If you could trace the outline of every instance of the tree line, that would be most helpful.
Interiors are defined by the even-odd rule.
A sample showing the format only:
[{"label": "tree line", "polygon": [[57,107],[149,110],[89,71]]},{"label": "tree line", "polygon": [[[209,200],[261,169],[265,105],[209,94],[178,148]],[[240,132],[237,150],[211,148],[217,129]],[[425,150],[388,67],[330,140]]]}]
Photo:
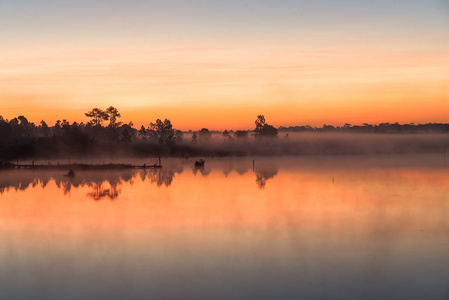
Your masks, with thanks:
[{"label": "tree line", "polygon": [[341,132],[364,133],[435,133],[449,133],[449,124],[445,123],[431,123],[419,124],[411,123],[407,124],[391,123],[372,124],[365,123],[362,125],[352,125],[347,123],[342,126],[336,126],[324,124],[322,127],[313,127],[308,125],[302,126],[294,126],[286,127],[280,126],[278,129],[279,132]]},{"label": "tree line", "polygon": [[[177,144],[187,144],[192,148],[199,142],[209,142],[213,133],[206,128],[191,133],[191,140],[184,141],[184,132],[174,128],[170,120],[163,120],[159,119],[149,123],[147,127],[143,126],[138,130],[134,128],[132,122],[125,124],[120,121],[121,115],[117,108],[111,106],[105,109],[93,108],[84,114],[89,120],[85,123],[70,122],[65,119],[56,121],[54,125],[50,127],[43,119],[38,125],[28,120],[24,115],[9,120],[0,116],[0,162],[20,157],[50,157],[68,154],[81,155],[83,154],[109,152],[113,149],[127,149],[130,144],[156,144],[167,147],[173,147]],[[275,136],[278,132],[273,126],[266,124],[265,118],[261,114],[256,121],[255,136]],[[223,138],[228,141],[235,139],[246,139],[249,131],[239,130],[235,132],[223,131]],[[139,151],[148,153],[148,147]],[[162,151],[157,147],[152,147],[158,151]]]},{"label": "tree line", "polygon": [[[449,124],[432,123],[422,124],[413,124],[383,123],[375,125],[365,123],[361,126],[348,124],[341,126],[323,125],[322,127],[300,126],[276,128],[268,123],[263,114],[256,117],[254,130],[243,130],[216,132],[203,128],[197,131],[184,132],[174,127],[169,119],[158,119],[139,129],[134,128],[132,122],[125,124],[120,121],[121,115],[117,108],[110,106],[105,109],[93,108],[84,114],[89,120],[85,123],[70,122],[65,119],[56,121],[54,125],[50,126],[43,120],[38,124],[31,122],[23,115],[9,120],[0,116],[0,162],[14,159],[18,157],[45,157],[52,158],[56,156],[76,155],[81,156],[90,155],[101,155],[105,153],[116,153],[120,151],[125,151],[135,153],[139,155],[159,155],[163,153],[170,155],[207,155],[207,150],[200,148],[212,139],[212,135],[220,136],[224,142],[245,141],[251,136],[255,140],[267,137],[273,138],[278,136],[278,133],[285,133],[285,137],[290,132],[340,132],[375,133],[449,132]],[[226,155],[225,149],[222,154]]]}]

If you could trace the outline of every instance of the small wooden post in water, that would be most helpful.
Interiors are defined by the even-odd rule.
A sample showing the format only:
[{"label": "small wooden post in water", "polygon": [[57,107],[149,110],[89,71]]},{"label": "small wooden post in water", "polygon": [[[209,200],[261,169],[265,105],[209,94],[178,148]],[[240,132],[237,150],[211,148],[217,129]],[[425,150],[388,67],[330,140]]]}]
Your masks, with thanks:
[{"label": "small wooden post in water", "polygon": [[255,160],[253,160],[253,173],[255,169]]}]

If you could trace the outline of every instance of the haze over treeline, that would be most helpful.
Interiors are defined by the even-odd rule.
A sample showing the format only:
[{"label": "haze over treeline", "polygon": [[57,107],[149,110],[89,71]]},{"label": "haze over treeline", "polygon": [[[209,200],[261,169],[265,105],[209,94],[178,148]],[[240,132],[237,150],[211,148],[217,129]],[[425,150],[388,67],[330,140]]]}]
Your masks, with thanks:
[{"label": "haze over treeline", "polygon": [[250,130],[211,131],[207,128],[185,131],[177,130],[169,119],[158,119],[151,122],[145,127],[135,128],[132,122],[125,124],[120,121],[121,115],[116,107],[111,106],[105,109],[94,108],[84,114],[89,121],[79,123],[66,120],[58,121],[53,125],[49,125],[43,120],[37,125],[23,116],[8,120],[0,116],[0,162],[18,159],[51,158],[72,156],[77,157],[120,156],[176,156],[180,157],[197,156],[260,155],[302,155],[327,154],[399,153],[437,152],[448,145],[448,136],[441,134],[449,132],[449,124],[444,123],[410,124],[389,123],[335,126],[325,124],[321,127],[303,126],[280,127],[276,128],[266,122],[264,115],[259,115],[254,122],[255,127]]}]

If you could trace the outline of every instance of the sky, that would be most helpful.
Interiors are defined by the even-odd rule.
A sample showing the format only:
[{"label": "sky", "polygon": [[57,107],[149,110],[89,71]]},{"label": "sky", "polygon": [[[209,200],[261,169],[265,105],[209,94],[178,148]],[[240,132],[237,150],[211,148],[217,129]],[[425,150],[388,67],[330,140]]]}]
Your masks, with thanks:
[{"label": "sky", "polygon": [[268,123],[278,126],[310,125],[315,126],[391,122],[410,123],[449,122],[449,0],[319,0],[313,1],[291,0],[166,1],[122,0],[73,1],[65,0],[0,0],[0,115],[10,119],[22,114],[37,124],[44,118],[50,125],[59,119],[86,123],[85,112],[94,107],[105,108],[112,105],[118,108],[124,122],[132,121],[137,126],[146,125],[158,118],[171,120],[175,127],[182,130],[206,128],[217,129],[252,129],[257,115],[264,114]]}]

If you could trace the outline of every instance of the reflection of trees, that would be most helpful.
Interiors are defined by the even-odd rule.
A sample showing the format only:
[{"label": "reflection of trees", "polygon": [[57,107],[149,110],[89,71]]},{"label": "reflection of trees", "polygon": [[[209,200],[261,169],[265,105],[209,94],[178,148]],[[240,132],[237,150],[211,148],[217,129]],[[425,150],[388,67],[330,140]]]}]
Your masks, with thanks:
[{"label": "reflection of trees", "polygon": [[[256,184],[260,189],[264,189],[268,180],[275,177],[278,172],[278,168],[273,165],[269,163],[270,164],[264,165],[256,169],[254,172],[256,175]],[[227,164],[223,167],[222,171],[225,177],[227,177],[233,171],[240,175],[247,173],[251,166],[249,163],[234,163],[230,162],[232,163]],[[203,166],[193,167],[193,173],[195,176],[199,173],[204,176],[207,176],[211,172],[211,168],[207,169]]]},{"label": "reflection of trees", "polygon": [[117,188],[117,184],[111,184],[110,182],[110,188],[106,188],[102,186],[104,182],[95,182],[90,185],[93,187],[93,192],[88,193],[87,196],[88,196],[97,201],[102,199],[104,198],[108,198],[111,200],[113,200],[117,198],[121,192],[121,190]]},{"label": "reflection of trees", "polygon": [[[278,170],[275,166],[271,165],[264,165],[263,167],[257,168],[254,172],[256,175],[256,184],[260,189],[264,189],[266,185],[268,179],[274,178],[277,174]],[[233,170],[238,174],[243,176],[250,169],[251,165],[247,163],[231,163],[225,165],[222,170],[222,171],[226,178]],[[195,176],[199,172],[201,175],[206,176],[211,172],[211,169],[207,169],[203,166],[199,167],[193,167],[193,173]]]},{"label": "reflection of trees", "polygon": [[278,169],[273,167],[274,168],[270,168],[266,167],[267,168],[258,169],[255,171],[256,177],[256,183],[260,189],[264,189],[266,185],[267,180],[273,178],[277,175],[278,171]]},{"label": "reflection of trees", "polygon": [[79,172],[76,176],[72,178],[57,176],[53,178],[57,187],[62,189],[65,195],[71,192],[72,187],[76,188],[81,187],[91,187],[92,191],[86,194],[87,196],[97,201],[106,198],[113,200],[117,198],[122,191],[117,187],[125,182],[133,183],[132,179],[135,177],[135,171],[133,172],[124,172],[104,174],[104,172]]},{"label": "reflection of trees", "polygon": [[163,185],[168,186],[166,187],[170,186],[174,178],[176,171],[175,169],[163,168],[161,169],[156,169],[146,170],[140,174],[140,176],[143,181],[146,179],[150,180],[151,184],[155,183],[159,187]]},{"label": "reflection of trees", "polygon": [[48,183],[51,178],[45,177],[41,179],[36,178],[33,176],[28,176],[24,178],[19,177],[17,172],[10,173],[8,172],[0,175],[0,195],[12,189],[17,190],[15,191],[21,190],[25,190],[30,187],[34,187],[38,185],[45,187]]},{"label": "reflection of trees", "polygon": [[203,166],[195,166],[193,169],[193,174],[196,176],[198,172],[203,176],[208,176],[211,171],[210,169],[205,169],[205,167]]},{"label": "reflection of trees", "polygon": [[[57,171],[10,170],[8,171],[0,171],[0,195],[11,189],[17,190],[25,190],[31,187],[39,186],[44,188],[48,185],[50,181],[54,181],[57,187],[62,190],[65,195],[70,194],[72,190],[81,187],[86,187],[91,190],[86,195],[94,200],[109,199],[113,200],[118,198],[121,192],[120,186],[125,183],[133,184],[136,178],[147,181],[159,187],[164,186],[169,187],[173,182],[175,175],[184,172],[181,166],[177,165],[172,167],[165,167],[161,169],[153,169],[139,170],[135,169],[129,170],[90,171],[76,171],[75,177],[67,177],[63,175],[67,172]],[[273,178],[278,172],[277,168],[264,165],[262,168],[256,168],[255,172],[257,186],[262,189],[266,186],[268,179]],[[232,163],[223,167],[222,172],[226,175],[233,171],[241,175],[246,173],[252,165],[248,164],[236,163]],[[208,176],[213,167],[193,167],[193,174],[196,176],[198,172],[202,176]]]},{"label": "reflection of trees", "polygon": [[159,187],[164,185],[168,187],[172,184],[175,174],[184,172],[182,168],[164,168],[160,169],[134,170],[91,171],[77,171],[75,177],[70,177],[64,176],[65,172],[57,171],[45,171],[39,172],[24,170],[16,170],[0,172],[0,195],[10,190],[25,190],[31,187],[41,186],[43,189],[47,186],[49,182],[53,180],[56,186],[63,191],[64,195],[70,194],[73,188],[84,187],[92,188],[87,196],[95,200],[100,200],[106,198],[113,200],[119,197],[121,192],[120,185],[127,183],[133,184],[135,178],[139,176],[142,181],[148,180],[151,184],[155,184]]},{"label": "reflection of trees", "polygon": [[249,167],[244,165],[238,165],[236,166],[228,166],[223,169],[223,173],[225,176],[226,177],[233,171],[237,172],[239,175],[243,175],[248,171]]},{"label": "reflection of trees", "polygon": [[13,171],[0,172],[0,194],[11,189],[18,190],[25,190],[31,187],[40,186],[44,189],[52,179],[58,188],[62,190],[64,194],[69,194],[73,188],[84,187],[91,187],[93,190],[86,195],[96,200],[99,200],[104,198],[115,199],[120,195],[121,191],[118,187],[122,184],[126,182],[133,184],[133,180],[137,174],[138,170],[102,171],[82,171],[76,172],[76,177],[67,177],[61,172],[50,172],[46,171],[40,172],[19,170]]}]

